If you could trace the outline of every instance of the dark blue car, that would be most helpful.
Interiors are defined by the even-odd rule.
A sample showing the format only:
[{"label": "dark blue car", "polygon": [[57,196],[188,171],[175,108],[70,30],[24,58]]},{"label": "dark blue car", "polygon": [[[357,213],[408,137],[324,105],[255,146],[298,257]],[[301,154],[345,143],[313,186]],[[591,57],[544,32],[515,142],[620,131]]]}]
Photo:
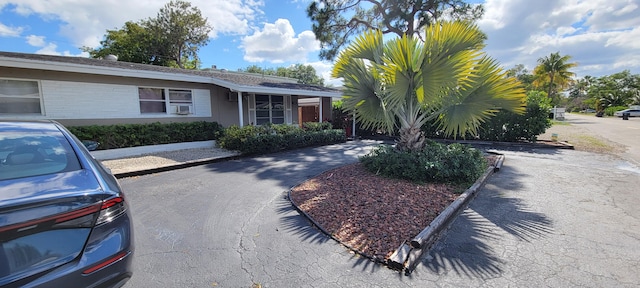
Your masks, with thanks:
[{"label": "dark blue car", "polygon": [[112,174],[93,158],[81,142],[60,124],[53,121],[0,121],[0,287],[121,287],[132,275],[133,239],[132,222],[126,199],[120,186]]}]

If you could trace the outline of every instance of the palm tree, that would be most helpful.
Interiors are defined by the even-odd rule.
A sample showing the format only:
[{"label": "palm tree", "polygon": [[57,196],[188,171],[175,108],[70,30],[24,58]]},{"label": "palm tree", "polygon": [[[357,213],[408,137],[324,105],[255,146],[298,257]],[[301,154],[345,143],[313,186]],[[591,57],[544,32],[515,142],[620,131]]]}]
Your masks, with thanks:
[{"label": "palm tree", "polygon": [[559,90],[567,88],[571,83],[572,79],[575,75],[575,73],[569,71],[569,69],[576,67],[578,63],[567,63],[572,57],[567,55],[563,56],[560,56],[559,52],[557,52],[538,59],[538,65],[534,70],[535,79],[533,84],[538,87],[547,87],[547,94],[552,100],[556,100],[557,93]]},{"label": "palm tree", "polygon": [[399,127],[400,138],[396,147],[404,151],[415,151],[424,148],[424,138],[421,128],[428,121],[435,120],[448,136],[464,135],[467,131],[476,135],[478,126],[501,108],[520,113],[524,111],[524,90],[515,78],[506,77],[496,62],[482,52],[484,35],[475,25],[459,21],[439,23],[426,28],[423,42],[415,38],[405,36],[385,41],[379,31],[369,31],[358,37],[338,58],[333,70],[333,77],[343,77],[343,108],[355,115],[355,119],[366,129],[381,129],[390,132]]},{"label": "palm tree", "polygon": [[625,106],[625,98],[615,91],[610,91],[606,92],[606,90],[601,97],[600,96],[599,102],[601,106],[600,108],[604,109],[608,107],[621,106]]}]

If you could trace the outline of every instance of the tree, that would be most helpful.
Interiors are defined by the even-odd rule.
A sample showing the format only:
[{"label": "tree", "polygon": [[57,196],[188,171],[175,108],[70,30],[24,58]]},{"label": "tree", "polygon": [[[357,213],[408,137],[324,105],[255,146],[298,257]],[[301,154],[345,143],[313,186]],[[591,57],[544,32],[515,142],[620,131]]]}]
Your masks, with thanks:
[{"label": "tree", "polygon": [[154,43],[156,47],[161,48],[160,53],[168,57],[177,64],[178,67],[183,68],[185,59],[199,59],[197,54],[199,47],[205,45],[209,42],[208,34],[212,28],[207,22],[207,18],[203,18],[200,10],[196,7],[192,7],[191,3],[179,0],[173,0],[163,6],[160,10],[155,18],[151,18],[144,22],[158,43]]},{"label": "tree", "polygon": [[631,75],[629,71],[625,69],[625,71],[606,76],[601,77],[597,79],[590,92],[594,97],[598,98],[600,104],[602,108],[618,106],[624,106],[630,104],[632,104],[634,96],[638,94],[640,81],[640,76],[636,75]]},{"label": "tree", "polygon": [[572,82],[569,92],[569,97],[572,98],[583,98],[587,96],[589,91],[595,80],[595,78],[591,76],[587,75],[582,78],[578,79],[577,80]]},{"label": "tree", "polygon": [[107,30],[105,37],[100,43],[103,48],[95,49],[88,47],[81,47],[82,50],[89,53],[91,58],[104,58],[109,55],[117,55],[119,60],[127,62],[168,66],[167,59],[156,53],[152,47],[152,43],[157,42],[151,38],[154,36],[144,27],[138,23],[127,21],[121,29],[117,30]]},{"label": "tree", "polygon": [[600,109],[604,109],[608,107],[613,107],[624,106],[625,104],[625,100],[620,94],[614,93],[604,93],[599,99]]},{"label": "tree", "polygon": [[242,69],[238,69],[239,72],[243,72],[259,74],[266,75],[276,75],[276,71],[273,69],[264,69],[256,65],[252,65],[243,70]]},{"label": "tree", "polygon": [[552,104],[558,104],[560,99],[558,94],[562,90],[568,88],[571,83],[574,73],[569,71],[569,69],[576,67],[577,63],[569,63],[571,56],[566,55],[564,56],[560,56],[559,52],[557,52],[538,59],[538,65],[534,70],[535,79],[533,83],[535,87],[542,88],[546,88],[547,94],[552,100]]},{"label": "tree", "polygon": [[397,148],[403,151],[418,151],[424,147],[424,138],[421,128],[427,121],[436,120],[447,135],[476,134],[478,126],[501,109],[520,113],[524,112],[525,95],[520,83],[514,77],[506,77],[496,62],[481,51],[484,46],[484,35],[476,26],[466,22],[440,22],[425,29],[424,42],[406,35],[384,42],[381,30],[371,30],[356,38],[339,56],[333,70],[333,77],[342,77],[344,82],[343,95],[344,110],[355,114],[355,118],[365,129],[372,128],[382,129],[388,132],[399,126],[400,138],[397,143]]},{"label": "tree", "polygon": [[472,20],[479,19],[484,12],[482,4],[470,4],[460,0],[333,0],[320,0],[311,2],[307,9],[307,14],[313,23],[312,29],[321,45],[320,59],[333,60],[341,49],[348,44],[352,37],[370,29],[378,30],[385,34],[391,33],[400,36],[404,35],[419,36],[419,32],[425,27],[443,18],[450,18]]},{"label": "tree", "polygon": [[83,46],[82,50],[89,53],[92,58],[103,58],[110,54],[116,55],[120,61],[166,66],[176,66],[182,68],[198,69],[199,61],[197,53],[200,47],[208,44],[208,34],[212,28],[202,16],[200,10],[187,2],[178,0],[167,3],[159,12],[156,18],[150,18],[136,23],[129,21],[119,30],[107,30],[104,40],[100,41],[101,47],[95,49]]},{"label": "tree", "polygon": [[304,84],[318,85],[323,86],[324,84],[324,79],[316,74],[316,70],[310,65],[298,64],[288,67],[284,76],[292,78],[297,79],[299,83]]},{"label": "tree", "polygon": [[534,80],[534,76],[527,70],[523,64],[519,64],[510,69],[506,71],[508,77],[514,77],[518,79],[524,86],[526,91],[528,91],[532,90],[532,85]]},{"label": "tree", "polygon": [[[283,67],[264,69],[256,65],[252,65],[247,67],[244,71],[245,72],[260,74],[265,75],[271,75],[291,78],[298,79],[298,83],[305,84],[324,86],[324,79],[316,74],[316,70],[310,65],[297,64],[287,67]],[[241,69],[239,71],[243,72]]]}]

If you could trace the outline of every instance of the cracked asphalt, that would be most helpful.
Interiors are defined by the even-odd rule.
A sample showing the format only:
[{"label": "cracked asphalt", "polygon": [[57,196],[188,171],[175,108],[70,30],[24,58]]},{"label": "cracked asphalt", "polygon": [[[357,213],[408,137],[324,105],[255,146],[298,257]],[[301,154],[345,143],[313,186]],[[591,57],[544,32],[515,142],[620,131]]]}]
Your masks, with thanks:
[{"label": "cracked asphalt", "polygon": [[252,158],[246,158],[120,180],[128,199],[134,219],[136,250],[134,261],[134,275],[125,287],[578,287],[640,287],[640,188],[640,168],[615,156],[568,150],[533,149],[529,150],[500,150],[507,156],[502,169],[491,177],[467,209],[457,219],[446,234],[431,250],[412,274],[407,276],[353,254],[315,229],[292,208],[286,197],[287,191],[297,184],[326,170],[353,162],[375,143],[355,141],[342,144],[301,150]]}]

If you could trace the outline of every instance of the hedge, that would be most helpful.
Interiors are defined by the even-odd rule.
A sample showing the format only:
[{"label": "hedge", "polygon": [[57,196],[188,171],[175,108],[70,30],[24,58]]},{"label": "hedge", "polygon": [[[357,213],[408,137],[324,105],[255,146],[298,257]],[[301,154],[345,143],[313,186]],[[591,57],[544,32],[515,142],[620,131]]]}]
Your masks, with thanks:
[{"label": "hedge", "polygon": [[[273,124],[258,126],[249,126],[239,127],[234,125],[227,128],[224,134],[218,141],[218,145],[225,149],[239,151],[244,154],[260,154],[269,153],[311,146],[325,145],[346,142],[346,136],[344,130],[340,129],[330,129],[331,125],[305,125],[306,123],[302,125],[308,127],[309,131],[295,126],[284,124]],[[320,127],[329,129],[318,130]]]},{"label": "hedge", "polygon": [[103,125],[79,126],[66,127],[79,139],[95,141],[99,143],[97,149],[100,150],[162,144],[198,141],[217,140],[223,133],[223,127],[216,122],[197,121],[199,122],[171,123],[129,124]]}]

